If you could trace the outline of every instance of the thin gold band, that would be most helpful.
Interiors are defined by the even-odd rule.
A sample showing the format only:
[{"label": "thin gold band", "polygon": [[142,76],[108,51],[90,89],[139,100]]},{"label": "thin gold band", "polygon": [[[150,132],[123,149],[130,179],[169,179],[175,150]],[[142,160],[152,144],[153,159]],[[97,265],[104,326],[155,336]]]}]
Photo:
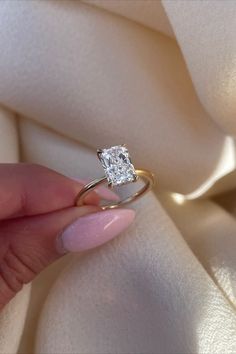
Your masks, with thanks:
[{"label": "thin gold band", "polygon": [[[101,206],[103,210],[116,208],[120,206],[131,202],[141,197],[142,196],[151,189],[154,184],[154,176],[150,171],[141,169],[137,169],[135,173],[145,181],[145,185],[139,190],[132,195],[126,198],[125,199],[114,203]],[[106,177],[101,177],[103,178],[93,180],[93,181],[84,186],[77,196],[76,205],[80,206],[83,205],[83,202],[86,195],[98,186],[108,181]]]}]

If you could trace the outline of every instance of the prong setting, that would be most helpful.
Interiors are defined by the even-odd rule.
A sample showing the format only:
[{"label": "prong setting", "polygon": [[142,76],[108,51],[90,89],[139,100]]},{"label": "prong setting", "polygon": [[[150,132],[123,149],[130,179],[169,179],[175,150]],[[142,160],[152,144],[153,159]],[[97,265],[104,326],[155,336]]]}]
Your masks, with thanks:
[{"label": "prong setting", "polygon": [[134,182],[137,182],[139,178],[140,177],[136,174]]},{"label": "prong setting", "polygon": [[102,152],[102,150],[101,149],[97,149],[97,155],[99,159],[100,157],[100,156]]}]

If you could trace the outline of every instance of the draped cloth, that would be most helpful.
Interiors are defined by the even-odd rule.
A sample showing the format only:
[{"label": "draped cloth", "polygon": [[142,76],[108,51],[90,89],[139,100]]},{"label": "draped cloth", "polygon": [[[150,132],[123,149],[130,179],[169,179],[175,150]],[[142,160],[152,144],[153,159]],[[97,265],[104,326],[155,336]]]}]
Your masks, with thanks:
[{"label": "draped cloth", "polygon": [[236,1],[191,1],[121,0],[55,1],[1,0],[0,5],[0,162],[25,161],[45,165],[71,177],[90,178],[100,177],[102,171],[94,152],[96,148],[126,143],[131,153],[135,166],[151,169],[156,175],[158,181],[157,188],[132,205],[137,213],[135,223],[117,239],[91,252],[80,255],[68,255],[41,273],[33,283],[27,286],[5,307],[0,316],[0,353],[6,354],[21,353],[64,354],[163,353],[236,353],[236,230],[234,192],[236,185],[235,173],[236,95]]}]

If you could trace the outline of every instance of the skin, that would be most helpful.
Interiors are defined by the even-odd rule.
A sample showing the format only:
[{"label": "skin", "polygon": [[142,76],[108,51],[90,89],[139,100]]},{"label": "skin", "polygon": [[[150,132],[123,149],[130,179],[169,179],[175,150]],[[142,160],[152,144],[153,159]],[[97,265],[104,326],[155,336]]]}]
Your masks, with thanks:
[{"label": "skin", "polygon": [[82,186],[81,184],[44,167],[30,164],[0,164],[0,276],[0,310],[7,304],[22,287],[25,284],[33,280],[35,276],[50,264],[62,256],[55,245],[58,237],[67,226],[76,220],[81,216],[102,210],[98,207],[99,197],[95,192],[91,193],[85,200],[86,205],[79,207],[75,207],[75,199]]}]

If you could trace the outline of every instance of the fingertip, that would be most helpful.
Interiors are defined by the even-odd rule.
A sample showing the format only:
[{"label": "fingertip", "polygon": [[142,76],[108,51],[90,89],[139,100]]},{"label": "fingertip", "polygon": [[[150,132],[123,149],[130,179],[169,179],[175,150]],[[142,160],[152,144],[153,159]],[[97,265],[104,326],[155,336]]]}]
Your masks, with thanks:
[{"label": "fingertip", "polygon": [[111,210],[100,211],[80,217],[74,222],[67,227],[60,236],[59,241],[60,249],[63,250],[63,253],[68,252],[80,252],[89,249],[94,248],[112,239],[130,226],[134,220],[135,216],[134,210],[130,209],[109,209]]}]

